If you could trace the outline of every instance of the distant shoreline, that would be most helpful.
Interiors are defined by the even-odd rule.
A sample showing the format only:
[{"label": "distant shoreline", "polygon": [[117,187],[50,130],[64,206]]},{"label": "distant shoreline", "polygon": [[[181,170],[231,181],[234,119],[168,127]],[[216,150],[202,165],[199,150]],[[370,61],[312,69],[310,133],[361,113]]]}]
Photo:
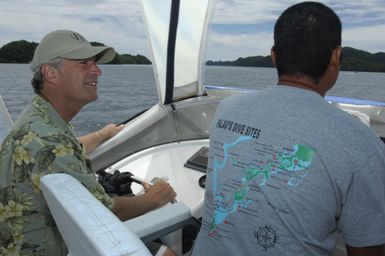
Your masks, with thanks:
[{"label": "distant shoreline", "polygon": [[[5,45],[0,48],[0,63],[30,63],[33,57],[33,54],[38,44],[35,42],[29,42],[25,40],[20,40],[18,41],[14,41],[9,43]],[[148,58],[144,56],[139,54],[135,55],[127,54],[122,54],[116,53],[116,55],[112,61],[108,64],[140,64],[138,65],[147,64],[151,64],[151,62]],[[97,42],[89,42],[95,46],[104,46],[104,44]]]},{"label": "distant shoreline", "polygon": [[[342,56],[342,60],[341,71],[364,72],[385,72],[385,53],[381,52],[373,54],[371,53],[349,47],[343,47]],[[254,67],[273,67],[270,54],[267,56],[261,56],[241,57],[236,60],[232,61],[207,61],[205,65],[226,66],[231,66]]]},{"label": "distant shoreline", "polygon": [[[385,53],[381,52],[373,54],[368,52],[348,47],[342,47],[342,60],[341,69],[342,71],[365,72],[385,72]],[[24,40],[10,42],[0,48],[0,63],[30,63],[34,52],[38,44],[34,42],[29,42]],[[270,55],[266,56],[259,56],[241,57],[232,61],[214,61],[210,60],[206,61],[206,65],[225,66],[258,67],[273,67]],[[125,64],[148,65],[153,63],[145,56],[139,54],[135,55],[127,54],[121,54],[117,53],[114,59],[109,64]],[[92,45],[99,46],[104,46],[104,44],[97,42],[91,42]]]}]

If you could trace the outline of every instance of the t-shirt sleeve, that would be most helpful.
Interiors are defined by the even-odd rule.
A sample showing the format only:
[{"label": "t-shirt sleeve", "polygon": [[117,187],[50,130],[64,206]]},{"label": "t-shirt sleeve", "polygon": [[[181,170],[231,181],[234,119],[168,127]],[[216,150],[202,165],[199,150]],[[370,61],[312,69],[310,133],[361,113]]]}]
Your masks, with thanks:
[{"label": "t-shirt sleeve", "polygon": [[342,209],[338,224],[339,229],[343,236],[346,244],[353,247],[364,247],[385,244],[385,165],[384,152],[378,151],[370,157],[367,162],[363,163],[360,170],[353,175],[345,200],[343,202]]}]

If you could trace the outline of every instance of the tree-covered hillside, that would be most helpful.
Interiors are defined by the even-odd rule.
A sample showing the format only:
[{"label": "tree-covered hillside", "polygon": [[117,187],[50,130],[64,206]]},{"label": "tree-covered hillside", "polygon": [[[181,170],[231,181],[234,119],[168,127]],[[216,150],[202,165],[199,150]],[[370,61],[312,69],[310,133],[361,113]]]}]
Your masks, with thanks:
[{"label": "tree-covered hillside", "polygon": [[19,40],[21,41],[15,41],[7,44],[0,48],[0,63],[29,63],[32,59],[34,51],[38,44],[34,42],[30,42],[23,40]]},{"label": "tree-covered hillside", "polygon": [[[382,52],[374,54],[360,50],[355,49],[350,47],[344,47],[342,53],[342,61],[341,70],[346,71],[355,71],[378,72],[385,72],[385,53]],[[270,54],[269,56],[262,57],[264,56],[256,56],[243,58],[239,58],[233,61],[208,61],[207,65],[237,66],[260,67],[273,67]]]},{"label": "tree-covered hillside", "polygon": [[[344,47],[343,49],[341,70],[346,71],[355,71],[378,72],[385,72],[385,53],[382,52],[374,54],[349,47]],[[31,62],[35,48],[37,47],[37,43],[22,40],[18,41],[14,41],[7,44],[0,48],[0,63],[27,63]],[[233,61],[207,61],[206,65],[236,66],[257,67],[273,67],[270,56],[249,56],[251,57],[239,58]],[[121,54],[117,53],[115,58],[109,64],[151,64],[149,59],[142,55]],[[92,45],[104,45],[104,44],[97,42],[91,42]]]},{"label": "tree-covered hillside", "polygon": [[373,54],[360,50],[348,47],[344,47],[342,57],[342,69],[348,71],[357,71],[380,72],[385,72],[385,53],[379,53]]},{"label": "tree-covered hillside", "polygon": [[[30,42],[23,40],[18,41],[14,41],[7,44],[0,48],[0,63],[30,63],[32,59],[34,51],[38,44],[34,42]],[[121,55],[117,53],[114,59],[109,64],[152,64],[145,56],[141,55],[137,55],[123,54]],[[97,42],[91,42],[92,45],[104,46],[104,44]]]}]

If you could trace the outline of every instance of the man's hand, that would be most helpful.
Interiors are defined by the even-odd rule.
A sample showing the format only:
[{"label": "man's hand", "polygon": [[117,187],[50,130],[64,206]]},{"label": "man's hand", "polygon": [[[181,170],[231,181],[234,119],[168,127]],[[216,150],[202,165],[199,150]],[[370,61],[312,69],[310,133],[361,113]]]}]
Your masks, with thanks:
[{"label": "man's hand", "polygon": [[147,198],[152,201],[155,206],[158,207],[162,206],[174,200],[176,196],[176,193],[169,183],[162,180],[158,180],[155,184],[151,185],[147,183],[143,183],[143,186],[146,193]]},{"label": "man's hand", "polygon": [[146,193],[139,195],[131,197],[123,196],[113,197],[114,202],[114,206],[112,210],[119,218],[123,221],[142,215],[149,211],[164,205],[174,200],[176,196],[176,193],[170,185],[170,184],[162,180],[161,180],[152,185],[148,183],[144,182],[142,184]]}]

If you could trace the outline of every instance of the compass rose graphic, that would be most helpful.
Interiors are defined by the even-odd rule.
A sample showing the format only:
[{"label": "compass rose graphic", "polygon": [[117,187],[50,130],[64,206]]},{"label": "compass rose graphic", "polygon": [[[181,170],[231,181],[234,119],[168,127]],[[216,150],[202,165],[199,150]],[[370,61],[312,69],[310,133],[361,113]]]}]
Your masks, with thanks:
[{"label": "compass rose graphic", "polygon": [[257,243],[262,247],[264,251],[266,251],[270,248],[274,248],[275,244],[277,244],[279,239],[279,238],[274,229],[270,226],[267,225],[263,227],[258,227],[260,228],[256,231],[254,231],[254,235],[257,240]]}]

